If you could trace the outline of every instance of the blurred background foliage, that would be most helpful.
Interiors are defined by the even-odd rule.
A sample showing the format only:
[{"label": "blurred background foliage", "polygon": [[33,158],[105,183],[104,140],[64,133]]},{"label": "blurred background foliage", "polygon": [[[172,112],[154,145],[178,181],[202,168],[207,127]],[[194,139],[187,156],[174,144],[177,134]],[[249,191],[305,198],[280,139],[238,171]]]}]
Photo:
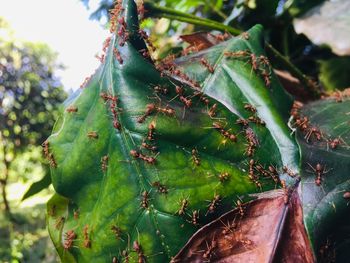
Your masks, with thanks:
[{"label": "blurred background foliage", "polygon": [[[34,181],[38,180],[41,187],[29,188],[33,194],[49,186],[49,171],[42,157],[40,145],[50,133],[58,113],[58,105],[62,103],[66,96],[60,81],[55,75],[55,71],[63,67],[56,62],[56,55],[46,44],[22,42],[15,39],[9,26],[4,20],[0,19],[0,150],[0,189],[2,198],[0,220],[0,261],[23,262],[42,262],[47,244],[51,245],[47,238],[44,213],[45,205],[45,193],[26,203],[20,202],[23,195],[28,188]],[[51,257],[56,257],[52,250]]]},{"label": "blurred background foliage", "polygon": [[[42,157],[40,145],[50,133],[58,112],[58,107],[66,97],[60,81],[54,73],[63,67],[57,63],[56,55],[46,44],[20,42],[14,38],[10,28],[4,20],[0,19],[0,171],[1,201],[0,228],[0,262],[58,262],[52,244],[48,239],[45,224],[45,204],[50,192],[50,178],[48,168]],[[297,19],[303,20],[313,10],[317,10],[327,1],[320,0],[155,0],[151,3],[200,17],[211,19],[242,30],[246,30],[258,23],[265,27],[265,39],[300,69],[319,83],[322,90],[330,92],[350,87],[350,75],[347,70],[350,65],[349,54],[340,56],[334,53],[329,45],[315,45],[306,35],[296,33],[294,24]],[[188,45],[180,41],[180,36],[206,30],[201,27],[163,18],[159,19],[145,18],[141,25],[150,35],[157,49],[152,55],[155,59],[160,59],[171,53],[178,53]],[[109,11],[112,7],[114,0],[100,0],[97,9],[90,9],[91,19],[100,20],[102,27],[108,27]],[[275,68],[280,68],[278,61],[272,61]],[[89,0],[80,0],[89,8]],[[339,17],[345,17],[350,19],[350,15],[339,14]],[[343,39],[350,38],[350,34],[343,34]],[[350,9],[343,8],[339,12],[346,12]],[[321,29],[317,34],[323,34]],[[146,12],[145,16],[152,15]]]}]

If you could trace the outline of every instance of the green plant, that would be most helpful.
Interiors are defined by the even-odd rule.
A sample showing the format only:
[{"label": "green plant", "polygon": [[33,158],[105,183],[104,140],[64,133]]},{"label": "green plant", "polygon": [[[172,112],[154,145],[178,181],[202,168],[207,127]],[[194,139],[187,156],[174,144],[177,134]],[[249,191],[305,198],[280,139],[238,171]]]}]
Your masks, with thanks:
[{"label": "green plant", "polygon": [[[292,100],[279,83],[263,50],[262,27],[258,25],[239,36],[190,55],[174,60],[167,58],[156,64],[152,61],[145,42],[151,50],[153,46],[138,26],[136,6],[133,1],[124,1],[115,7],[111,24],[112,37],[105,41],[102,65],[85,85],[65,102],[65,110],[57,122],[52,134],[44,144],[44,152],[51,166],[53,186],[57,192],[48,203],[48,224],[50,235],[63,262],[94,261],[163,262],[180,259],[176,255],[197,230],[237,206],[233,213],[235,220],[238,214],[242,222],[251,215],[249,204],[262,203],[267,193],[259,194],[270,190],[269,200],[278,200],[279,206],[275,209],[283,212],[270,222],[278,227],[275,239],[269,240],[272,245],[267,254],[270,259],[276,258],[276,247],[282,247],[281,231],[293,232],[285,220],[287,214],[292,221],[303,204],[307,229],[315,253],[330,233],[326,229],[322,237],[314,231],[314,221],[310,220],[306,202],[298,197],[297,189],[302,185],[302,196],[313,192],[305,191],[306,181],[299,184],[300,174],[307,179],[308,173],[299,171],[300,159],[297,145],[287,126]],[[304,129],[300,104],[293,103],[293,120],[289,121],[290,126],[300,128],[300,136],[310,142],[317,139],[318,129],[309,134],[311,127],[309,121]],[[209,251],[216,249],[215,237],[201,241],[205,246],[193,253],[198,260],[213,256]],[[312,262],[313,256],[303,224],[303,220],[299,216],[298,229],[308,256],[304,258],[305,262]],[[251,222],[241,224],[255,229]],[[241,247],[245,244],[242,240],[237,241]],[[192,238],[196,243],[198,232]],[[246,205],[242,203],[257,198]],[[327,139],[334,139],[332,132]],[[321,189],[319,184],[315,189]]]}]

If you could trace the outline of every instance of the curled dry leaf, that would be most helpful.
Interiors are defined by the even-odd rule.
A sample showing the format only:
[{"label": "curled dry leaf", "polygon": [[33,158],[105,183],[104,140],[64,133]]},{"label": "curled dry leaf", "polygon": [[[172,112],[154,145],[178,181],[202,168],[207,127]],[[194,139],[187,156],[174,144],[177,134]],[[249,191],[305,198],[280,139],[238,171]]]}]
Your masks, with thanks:
[{"label": "curled dry leaf", "polygon": [[309,241],[304,227],[301,204],[297,191],[294,191],[290,197],[288,204],[285,204],[285,193],[279,189],[268,193],[264,193],[259,199],[249,202],[227,213],[198,230],[171,262],[218,262],[222,263],[247,262],[292,262],[307,263],[315,261]]},{"label": "curled dry leaf", "polygon": [[335,54],[342,56],[350,54],[350,29],[349,24],[350,20],[350,16],[349,12],[350,8],[350,1],[346,0],[341,0],[337,1],[327,1],[319,5],[312,9],[299,19],[295,19],[294,24],[295,31],[299,34],[302,33],[306,35],[312,42],[318,45],[326,44],[330,46]]}]

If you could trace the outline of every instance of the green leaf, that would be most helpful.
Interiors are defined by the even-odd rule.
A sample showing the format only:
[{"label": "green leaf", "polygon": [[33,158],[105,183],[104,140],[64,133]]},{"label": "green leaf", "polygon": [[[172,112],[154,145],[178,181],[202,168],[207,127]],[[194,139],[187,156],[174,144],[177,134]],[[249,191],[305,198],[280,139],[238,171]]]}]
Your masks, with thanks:
[{"label": "green leaf", "polygon": [[[344,198],[344,194],[350,190],[350,179],[349,175],[350,165],[350,134],[349,117],[350,99],[345,100],[341,103],[337,102],[333,99],[328,99],[311,103],[305,106],[302,110],[302,115],[307,116],[310,121],[310,127],[316,127],[323,135],[319,142],[312,134],[307,142],[305,132],[298,132],[298,141],[301,147],[302,163],[302,184],[301,199],[303,200],[304,220],[315,252],[318,256],[320,261],[324,259],[325,250],[324,246],[328,244],[328,254],[335,255],[337,262],[346,262],[345,257],[350,255],[348,249],[349,243],[350,225],[348,219],[350,215],[349,199]],[[315,170],[318,163],[322,166],[321,172],[322,183],[318,186],[315,181],[317,177]],[[339,139],[339,144],[334,144],[334,139]]]},{"label": "green leaf", "polygon": [[49,172],[47,172],[44,176],[43,178],[38,181],[33,183],[25,193],[22,198],[21,201],[23,201],[35,195],[41,191],[49,187],[51,183],[51,177]]},{"label": "green leaf", "polygon": [[320,72],[319,77],[326,90],[329,91],[342,90],[350,86],[350,76],[348,70],[350,66],[350,57],[338,57],[327,60],[320,61]]},{"label": "green leaf", "polygon": [[[284,122],[291,102],[271,71],[271,85],[267,88],[260,69],[270,70],[268,66],[259,64],[257,70],[252,70],[249,55],[238,58],[226,58],[225,51],[233,52],[244,50],[247,54],[264,55],[262,48],[261,26],[249,30],[249,40],[236,38],[197,54],[178,61],[180,71],[182,67],[193,82],[180,83],[184,78],[172,79],[157,71],[154,65],[142,56],[144,45],[137,34],[136,8],[133,1],[125,1],[123,5],[130,39],[121,47],[119,37],[112,36],[105,60],[85,87],[68,100],[66,110],[56,125],[46,147],[48,158],[52,166],[52,182],[57,193],[48,204],[48,231],[63,262],[106,262],[117,256],[120,262],[128,253],[130,262],[135,262],[141,253],[149,262],[167,262],[174,256],[198,228],[231,209],[238,196],[244,197],[248,194],[276,188],[276,184],[270,176],[259,176],[255,183],[248,178],[249,160],[254,157],[255,164],[281,166],[285,165],[296,172],[298,154],[296,146]],[[240,118],[255,116],[243,107],[248,103],[257,109],[256,117],[260,117],[265,122],[266,126],[250,122],[245,128],[235,122]],[[209,74],[206,67],[198,61],[203,57],[215,66],[214,74]],[[138,121],[150,103],[156,107],[142,123]],[[208,100],[208,106],[204,102],[204,98],[198,94],[198,85],[194,85],[194,81],[199,83]],[[157,147],[157,151],[153,152],[142,147],[143,142]],[[147,139],[150,125],[154,125],[154,140]],[[196,210],[199,214],[198,225],[190,218]],[[155,85],[168,90],[167,95],[155,91]],[[249,141],[254,152],[252,157],[246,156]],[[183,97],[176,93],[175,85],[183,87]],[[185,199],[188,203],[182,215],[180,209]],[[115,48],[120,52],[123,63],[115,55]],[[183,102],[189,100],[192,105],[187,108]],[[137,247],[135,241],[141,246],[142,254]],[[257,182],[262,183],[262,189],[256,186]],[[213,203],[216,195],[219,200]]]}]

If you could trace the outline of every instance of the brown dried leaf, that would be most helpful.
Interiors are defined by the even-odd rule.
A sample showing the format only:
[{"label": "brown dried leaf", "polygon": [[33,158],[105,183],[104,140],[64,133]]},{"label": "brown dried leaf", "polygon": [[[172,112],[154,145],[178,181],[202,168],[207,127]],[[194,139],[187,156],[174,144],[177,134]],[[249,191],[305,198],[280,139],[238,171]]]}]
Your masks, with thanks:
[{"label": "brown dried leaf", "polygon": [[190,47],[197,47],[198,51],[205,49],[206,49],[219,43],[221,42],[217,39],[216,39],[214,35],[207,32],[196,32],[196,33],[185,35],[181,35],[180,38],[184,41],[190,44]]},{"label": "brown dried leaf", "polygon": [[242,206],[244,214],[237,208],[225,214],[197,231],[188,242],[176,256],[172,262],[216,262],[220,263],[251,262],[259,263],[272,262],[289,262],[310,263],[315,261],[303,223],[302,212],[298,195],[296,191],[294,191],[287,205],[285,203],[286,195],[282,190],[276,190],[267,194],[261,195],[259,199],[247,203]]}]

